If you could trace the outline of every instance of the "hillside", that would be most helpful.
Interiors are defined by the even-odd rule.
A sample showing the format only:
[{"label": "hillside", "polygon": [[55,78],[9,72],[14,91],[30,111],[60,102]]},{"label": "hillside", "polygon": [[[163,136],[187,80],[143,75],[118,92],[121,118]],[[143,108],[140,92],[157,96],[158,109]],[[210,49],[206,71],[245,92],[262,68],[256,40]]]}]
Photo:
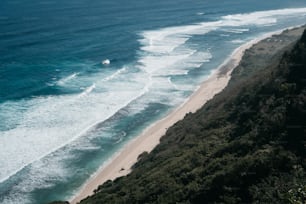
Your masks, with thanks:
[{"label": "hillside", "polygon": [[258,48],[258,52],[254,56],[253,49],[247,51],[240,64],[235,70],[228,87],[194,114],[187,114],[184,120],[180,121],[168,130],[166,135],[161,139],[161,143],[149,154],[145,153],[141,155],[131,174],[103,184],[96,190],[94,195],[82,201],[81,204],[108,203],[306,203],[306,197],[306,72],[306,30],[297,43],[284,46],[275,53],[270,50],[271,56],[257,58],[260,53],[265,56],[264,48]]}]

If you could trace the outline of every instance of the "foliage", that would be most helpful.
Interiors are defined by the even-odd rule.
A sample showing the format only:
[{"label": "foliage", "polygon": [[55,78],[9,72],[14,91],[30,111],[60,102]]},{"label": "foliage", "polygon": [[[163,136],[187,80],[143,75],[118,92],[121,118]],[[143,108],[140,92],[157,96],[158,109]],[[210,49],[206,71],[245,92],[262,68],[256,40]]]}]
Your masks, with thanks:
[{"label": "foliage", "polygon": [[228,87],[194,114],[189,114],[182,120],[169,129],[159,145],[149,154],[143,153],[130,175],[112,181],[108,181],[96,190],[94,195],[83,200],[81,204],[108,203],[281,203],[305,203],[306,197],[306,150],[305,146],[306,134],[306,30],[301,40],[281,57],[279,53],[272,58],[273,60],[266,59],[264,68],[260,67],[255,71],[249,72],[248,61],[254,59],[247,55],[233,74],[232,80]]},{"label": "foliage", "polygon": [[[143,155],[130,175],[102,185],[97,190],[94,196],[85,199],[81,203],[187,203],[305,203],[305,193],[306,179],[305,174],[306,162],[305,134],[306,114],[306,46],[306,32],[303,37],[294,47],[291,52],[287,52],[282,59],[273,60],[266,68],[250,74],[244,73],[242,79],[233,77],[235,81],[200,110],[194,114],[190,114],[170,128],[161,140],[161,144],[150,153]],[[242,64],[247,67],[247,63],[244,58]]]}]

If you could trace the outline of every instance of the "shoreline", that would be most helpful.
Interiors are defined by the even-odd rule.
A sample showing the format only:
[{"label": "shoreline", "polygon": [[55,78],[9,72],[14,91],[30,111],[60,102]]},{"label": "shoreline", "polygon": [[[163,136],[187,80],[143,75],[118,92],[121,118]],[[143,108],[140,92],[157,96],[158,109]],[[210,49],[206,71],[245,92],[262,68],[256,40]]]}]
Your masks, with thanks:
[{"label": "shoreline", "polygon": [[[122,147],[122,149],[117,153],[93,175],[88,180],[77,194],[69,200],[73,204],[77,203],[88,196],[92,195],[94,190],[108,180],[113,180],[119,177],[127,175],[131,172],[131,168],[137,161],[139,155],[144,152],[150,152],[158,145],[161,137],[166,133],[167,129],[173,125],[178,121],[183,119],[187,113],[191,112],[193,113],[202,107],[205,103],[223,90],[227,85],[231,77],[231,73],[239,64],[244,54],[244,52],[255,44],[269,37],[282,33],[283,31],[292,29],[293,27],[289,27],[284,29],[264,34],[252,40],[247,42],[235,49],[232,53],[217,69],[213,70],[207,79],[203,82],[200,85],[188,99],[183,104],[176,108],[163,118],[157,121],[144,130],[141,134],[137,136]],[[297,26],[293,28],[297,28],[300,26]]]}]

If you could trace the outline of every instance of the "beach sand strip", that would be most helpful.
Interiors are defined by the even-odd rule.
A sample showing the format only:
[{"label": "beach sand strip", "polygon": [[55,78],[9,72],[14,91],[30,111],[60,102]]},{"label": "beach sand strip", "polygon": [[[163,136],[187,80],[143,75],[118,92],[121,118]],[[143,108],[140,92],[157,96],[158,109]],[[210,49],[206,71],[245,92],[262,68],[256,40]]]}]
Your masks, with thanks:
[{"label": "beach sand strip", "polygon": [[230,80],[232,71],[239,63],[246,49],[248,49],[260,41],[266,39],[283,32],[283,30],[266,34],[249,42],[244,44],[235,50],[227,60],[214,71],[211,74],[189,98],[183,104],[167,115],[167,116],[153,124],[146,129],[138,136],[125,145],[107,164],[102,166],[85,184],[77,195],[71,199],[70,203],[75,204],[88,196],[92,195],[95,189],[106,181],[109,180],[113,180],[119,177],[124,176],[131,172],[131,168],[137,161],[139,155],[144,152],[149,152],[158,145],[162,136],[166,133],[167,129],[180,120],[182,120],[187,113],[194,113],[204,105],[207,101],[211,99],[225,88]]}]

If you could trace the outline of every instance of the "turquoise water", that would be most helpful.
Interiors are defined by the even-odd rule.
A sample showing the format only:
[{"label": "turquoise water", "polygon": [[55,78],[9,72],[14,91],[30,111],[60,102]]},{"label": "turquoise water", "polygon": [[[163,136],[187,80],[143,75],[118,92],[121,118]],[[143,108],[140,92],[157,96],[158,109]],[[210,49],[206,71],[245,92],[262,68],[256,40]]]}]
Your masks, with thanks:
[{"label": "turquoise water", "polygon": [[[263,4],[253,0],[249,1],[237,0],[226,2],[206,1],[166,0],[161,2],[153,1],[132,1],[79,0],[73,1],[45,0],[14,1],[2,0],[0,4],[0,165],[0,203],[10,204],[27,203],[45,203],[52,200],[62,200],[69,199],[93,173],[127,142],[149,125],[186,100],[202,81],[231,54],[233,50],[248,41],[268,32],[306,23],[306,2],[302,0],[291,1],[287,0],[274,1]],[[105,65],[100,62],[108,58],[111,64]]]}]

